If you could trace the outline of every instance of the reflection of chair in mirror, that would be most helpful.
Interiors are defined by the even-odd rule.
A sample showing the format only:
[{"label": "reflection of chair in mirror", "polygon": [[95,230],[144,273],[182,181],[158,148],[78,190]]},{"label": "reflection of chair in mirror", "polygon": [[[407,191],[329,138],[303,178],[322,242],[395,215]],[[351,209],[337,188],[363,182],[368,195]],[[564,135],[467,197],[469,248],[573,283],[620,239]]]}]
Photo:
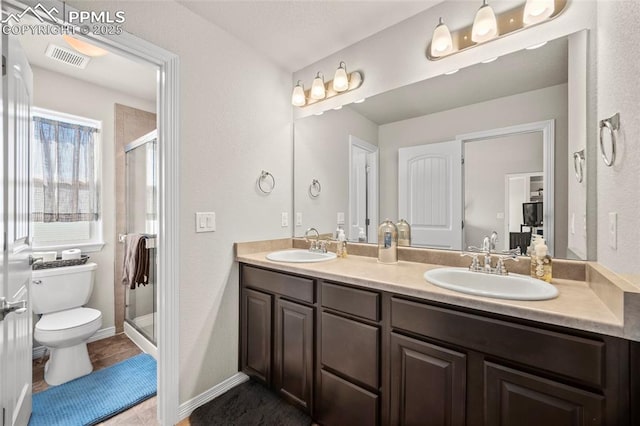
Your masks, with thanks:
[{"label": "reflection of chair in mirror", "polygon": [[511,249],[520,248],[520,254],[526,254],[526,248],[530,245],[531,239],[531,232],[509,232],[509,242],[510,240],[509,247]]}]

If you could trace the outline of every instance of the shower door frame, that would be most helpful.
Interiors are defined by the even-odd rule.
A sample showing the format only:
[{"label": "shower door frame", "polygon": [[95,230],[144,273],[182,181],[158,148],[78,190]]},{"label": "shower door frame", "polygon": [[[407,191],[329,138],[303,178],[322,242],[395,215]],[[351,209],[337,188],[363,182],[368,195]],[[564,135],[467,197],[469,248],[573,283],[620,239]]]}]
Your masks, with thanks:
[{"label": "shower door frame", "polygon": [[[157,277],[158,293],[158,372],[157,413],[160,424],[176,424],[179,420],[179,236],[179,164],[180,160],[179,125],[179,56],[123,30],[120,35],[75,35],[92,44],[134,60],[158,66],[157,112],[158,146],[158,237],[157,241],[158,259]],[[29,5],[33,9],[41,2],[37,0],[2,0],[6,9],[18,12],[24,11]],[[47,0],[45,4],[49,7],[55,7],[58,11],[75,12],[79,10],[56,0]],[[55,21],[41,13],[42,22],[54,25],[59,24],[60,20]]]}]

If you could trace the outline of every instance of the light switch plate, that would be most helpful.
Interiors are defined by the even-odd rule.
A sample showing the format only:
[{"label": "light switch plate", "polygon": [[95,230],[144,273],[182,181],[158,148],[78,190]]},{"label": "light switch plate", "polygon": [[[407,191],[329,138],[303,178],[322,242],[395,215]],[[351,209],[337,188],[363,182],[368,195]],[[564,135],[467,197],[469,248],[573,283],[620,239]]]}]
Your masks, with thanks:
[{"label": "light switch plate", "polygon": [[296,215],[296,226],[302,226],[302,212],[297,212]]},{"label": "light switch plate", "polygon": [[281,215],[281,226],[283,227],[287,227],[289,226],[288,221],[288,213],[286,212],[282,212]]},{"label": "light switch plate", "polygon": [[196,215],[196,233],[209,232],[214,232],[216,229],[216,225],[215,212],[196,212],[195,217]]},{"label": "light switch plate", "polygon": [[344,225],[345,221],[345,216],[344,212],[338,212],[337,215],[337,224],[340,225]]}]

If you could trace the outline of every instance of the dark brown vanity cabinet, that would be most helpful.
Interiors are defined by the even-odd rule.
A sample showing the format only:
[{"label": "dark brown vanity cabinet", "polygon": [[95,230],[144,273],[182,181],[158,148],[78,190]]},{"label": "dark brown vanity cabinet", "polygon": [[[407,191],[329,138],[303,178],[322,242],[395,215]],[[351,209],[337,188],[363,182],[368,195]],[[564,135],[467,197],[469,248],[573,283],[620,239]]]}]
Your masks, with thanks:
[{"label": "dark brown vanity cabinet", "polygon": [[640,344],[618,338],[545,324],[349,285],[283,273],[242,264],[241,269],[241,336],[240,361],[242,371],[270,386],[288,400],[310,413],[314,420],[325,426],[448,425],[529,426],[637,425],[640,417]]},{"label": "dark brown vanity cabinet", "polygon": [[374,426],[380,424],[381,392],[381,334],[380,293],[351,287],[335,283],[320,281],[321,318],[318,327],[320,357],[317,379],[318,395],[317,418],[320,423],[326,425]]},{"label": "dark brown vanity cabinet", "polygon": [[625,340],[525,322],[517,322],[392,296],[391,307],[391,400],[392,424],[420,424],[420,419],[433,419],[428,424],[449,425],[547,425],[551,426],[606,425],[629,425],[629,345]]},{"label": "dark brown vanity cabinet", "polygon": [[242,271],[241,310],[241,335],[240,366],[243,372],[271,387],[291,402],[307,412],[312,412],[313,395],[314,345],[315,309],[313,305],[315,298],[313,280],[288,275],[243,265]]}]

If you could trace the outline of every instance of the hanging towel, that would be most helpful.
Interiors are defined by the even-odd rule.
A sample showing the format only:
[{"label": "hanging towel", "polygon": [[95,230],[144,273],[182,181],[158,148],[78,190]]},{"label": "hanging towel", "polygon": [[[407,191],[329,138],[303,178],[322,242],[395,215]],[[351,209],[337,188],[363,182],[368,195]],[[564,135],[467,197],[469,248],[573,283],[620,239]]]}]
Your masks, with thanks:
[{"label": "hanging towel", "polygon": [[134,289],[138,286],[148,284],[149,280],[149,254],[146,248],[146,237],[139,234],[128,234],[125,239],[122,284],[129,286],[130,289]]}]

